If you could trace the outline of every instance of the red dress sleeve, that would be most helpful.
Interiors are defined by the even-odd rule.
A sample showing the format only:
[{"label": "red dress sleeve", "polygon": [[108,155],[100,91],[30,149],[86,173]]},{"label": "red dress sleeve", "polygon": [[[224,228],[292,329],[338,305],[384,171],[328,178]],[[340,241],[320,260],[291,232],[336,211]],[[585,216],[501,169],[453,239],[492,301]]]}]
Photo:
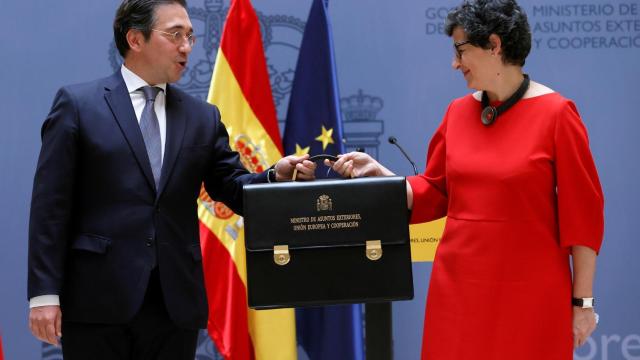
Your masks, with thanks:
[{"label": "red dress sleeve", "polygon": [[602,241],[604,226],[604,199],[596,168],[589,147],[587,131],[581,120],[574,103],[567,100],[556,116],[554,139],[555,147],[555,162],[558,208],[558,222],[561,246],[568,247],[575,245],[587,246],[599,252]]},{"label": "red dress sleeve", "polygon": [[446,216],[448,205],[448,200],[446,186],[446,136],[447,118],[449,111],[447,109],[447,114],[432,138],[428,149],[426,167],[424,174],[414,176],[410,176],[406,178],[410,185],[413,193],[413,206],[410,221],[412,223],[418,223],[430,221]]}]

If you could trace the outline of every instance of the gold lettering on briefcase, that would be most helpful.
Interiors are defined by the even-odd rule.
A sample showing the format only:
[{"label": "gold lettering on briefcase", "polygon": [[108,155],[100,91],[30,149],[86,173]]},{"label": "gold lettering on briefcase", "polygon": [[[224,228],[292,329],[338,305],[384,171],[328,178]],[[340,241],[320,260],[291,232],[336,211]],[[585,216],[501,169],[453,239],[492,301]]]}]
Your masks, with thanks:
[{"label": "gold lettering on briefcase", "polygon": [[294,231],[337,231],[347,229],[359,228],[362,217],[360,213],[355,213],[351,214],[325,215],[313,216],[293,217],[288,219],[292,226],[291,229]]},{"label": "gold lettering on briefcase", "polygon": [[317,202],[317,211],[328,211],[332,210],[332,202],[331,198],[327,195],[322,195],[318,197]]}]

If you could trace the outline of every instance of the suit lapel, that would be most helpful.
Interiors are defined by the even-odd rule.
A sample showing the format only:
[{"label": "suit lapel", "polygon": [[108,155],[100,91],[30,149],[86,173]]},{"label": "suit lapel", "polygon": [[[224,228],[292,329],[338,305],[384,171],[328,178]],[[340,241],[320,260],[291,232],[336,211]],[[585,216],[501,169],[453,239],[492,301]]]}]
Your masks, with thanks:
[{"label": "suit lapel", "polygon": [[147,180],[148,184],[155,189],[155,184],[143,137],[132,105],[130,96],[120,72],[119,71],[107,80],[105,98],[138,163]]},{"label": "suit lapel", "polygon": [[167,85],[166,104],[166,142],[159,188],[158,194],[158,198],[162,193],[170,177],[176,162],[176,160],[181,149],[186,127],[186,123],[185,112],[182,106],[182,102],[181,95],[175,91],[170,85]]}]

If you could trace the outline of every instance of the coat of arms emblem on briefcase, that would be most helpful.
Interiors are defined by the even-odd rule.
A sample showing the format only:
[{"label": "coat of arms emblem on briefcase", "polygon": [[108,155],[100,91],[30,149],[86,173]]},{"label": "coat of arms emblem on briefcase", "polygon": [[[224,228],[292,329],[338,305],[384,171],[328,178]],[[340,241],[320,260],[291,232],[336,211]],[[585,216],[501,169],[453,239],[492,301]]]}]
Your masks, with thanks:
[{"label": "coat of arms emblem on briefcase", "polygon": [[331,198],[327,195],[322,195],[318,197],[317,202],[317,211],[331,211],[332,209],[332,202]]}]

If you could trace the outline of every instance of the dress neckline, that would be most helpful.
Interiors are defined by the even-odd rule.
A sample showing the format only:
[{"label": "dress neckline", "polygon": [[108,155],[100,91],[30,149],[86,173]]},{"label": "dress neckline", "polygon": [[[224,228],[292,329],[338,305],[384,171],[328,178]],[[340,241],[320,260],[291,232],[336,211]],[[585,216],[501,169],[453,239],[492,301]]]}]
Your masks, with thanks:
[{"label": "dress neckline", "polygon": [[[521,101],[525,101],[529,100],[536,99],[547,96],[547,95],[558,94],[556,91],[546,93],[542,94],[520,99],[519,102]],[[490,104],[492,106],[498,106],[504,102],[505,101],[491,101]],[[476,102],[481,103],[481,99],[477,99],[475,95],[475,93],[470,93],[472,94],[469,94]]]}]

